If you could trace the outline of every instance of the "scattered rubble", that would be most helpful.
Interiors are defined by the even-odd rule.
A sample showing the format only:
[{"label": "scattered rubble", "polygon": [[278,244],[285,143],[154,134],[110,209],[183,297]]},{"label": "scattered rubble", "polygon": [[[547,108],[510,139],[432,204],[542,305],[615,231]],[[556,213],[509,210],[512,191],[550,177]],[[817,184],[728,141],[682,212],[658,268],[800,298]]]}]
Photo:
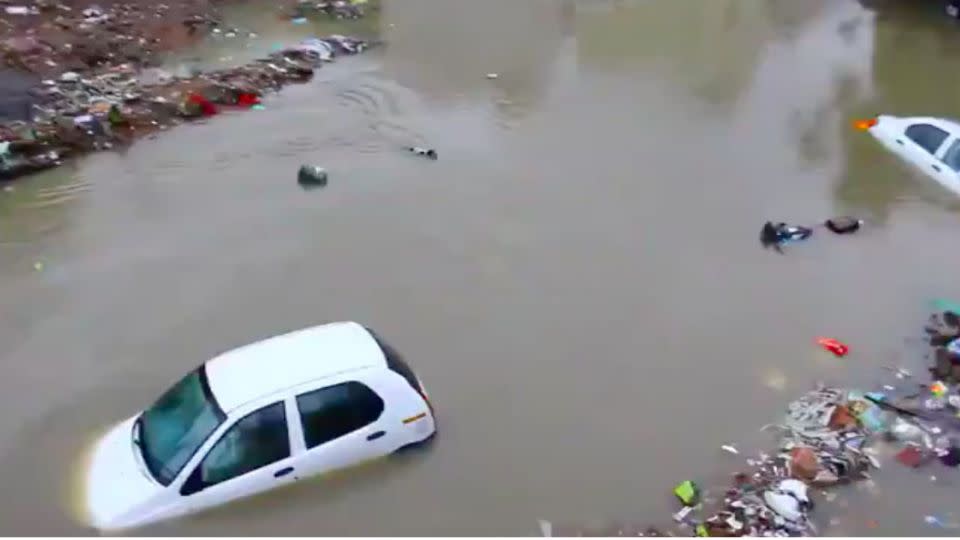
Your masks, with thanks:
[{"label": "scattered rubble", "polygon": [[0,180],[6,180],[59,165],[65,158],[86,152],[108,149],[131,142],[140,137],[190,120],[217,115],[223,107],[244,108],[260,107],[260,99],[265,92],[276,91],[288,84],[308,81],[323,62],[333,61],[336,56],[358,54],[369,46],[368,41],[337,35],[320,39],[315,38],[271,54],[265,58],[237,67],[212,71],[186,77],[179,77],[155,68],[140,69],[130,64],[121,64],[83,74],[68,70],[55,78],[45,79],[31,93],[35,100],[33,121],[14,121],[0,124]]},{"label": "scattered rubble", "polygon": [[200,0],[181,0],[169,3],[151,3],[135,0],[123,2],[108,0],[99,5],[95,1],[63,0],[25,0],[0,12],[0,59],[9,67],[47,77],[67,71],[84,71],[127,62],[139,65],[152,65],[158,62],[160,53],[195,42],[221,23],[214,3]]},{"label": "scattered rubble", "polygon": [[[209,35],[221,38],[255,34],[223,26],[216,5],[228,0],[181,0],[169,3],[148,3],[141,0],[16,0],[5,0],[0,15],[0,61],[7,66],[0,69],[0,182],[60,165],[65,159],[78,154],[125,145],[142,136],[194,119],[215,115],[224,107],[263,109],[259,98],[288,84],[310,80],[315,69],[339,56],[363,53],[371,42],[339,35],[310,39],[289,48],[278,47],[271,55],[239,67],[178,76],[158,68],[162,52],[187,45]],[[281,11],[295,3],[296,9],[335,18],[356,18],[364,15],[365,0],[326,2],[286,2],[277,3]]]},{"label": "scattered rubble", "polygon": [[314,16],[320,16],[332,18],[339,20],[344,19],[358,19],[365,16],[365,6],[368,0],[354,0],[350,1],[344,0],[325,1],[307,0],[300,0],[289,10],[288,14],[292,21],[298,24],[303,24],[296,21],[301,21],[305,22]]},{"label": "scattered rubble", "polygon": [[[789,404],[782,422],[762,429],[778,431],[780,438],[776,453],[745,457],[745,467],[732,475],[732,481],[719,498],[690,479],[681,483],[673,491],[682,508],[672,516],[681,529],[669,532],[687,536],[814,536],[819,532],[812,519],[816,505],[814,489],[827,504],[838,500],[833,487],[854,482],[872,483],[870,471],[883,466],[876,457],[875,444],[895,445],[897,465],[918,469],[938,465],[952,470],[960,465],[960,307],[932,315],[926,330],[934,364],[930,369],[933,381],[910,389],[901,382],[913,376],[904,368],[889,368],[900,384],[884,384],[882,392],[864,392],[821,385]],[[548,537],[561,530],[568,536],[595,536],[609,532],[560,527],[541,520],[541,532]],[[926,525],[943,529],[960,529],[960,525],[935,515],[924,518]],[[646,529],[617,530],[615,536],[647,536]],[[723,449],[736,456],[735,447],[724,445]],[[867,527],[876,528],[878,524],[870,520]]]}]

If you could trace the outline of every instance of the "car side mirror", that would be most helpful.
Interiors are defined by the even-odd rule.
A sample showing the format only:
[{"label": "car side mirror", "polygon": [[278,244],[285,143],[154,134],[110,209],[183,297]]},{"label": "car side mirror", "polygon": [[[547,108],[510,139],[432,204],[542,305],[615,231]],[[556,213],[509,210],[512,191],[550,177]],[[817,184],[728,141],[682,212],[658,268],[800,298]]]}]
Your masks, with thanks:
[{"label": "car side mirror", "polygon": [[206,487],[203,481],[201,473],[201,465],[198,465],[186,480],[179,491],[182,496],[188,496],[202,490]]}]

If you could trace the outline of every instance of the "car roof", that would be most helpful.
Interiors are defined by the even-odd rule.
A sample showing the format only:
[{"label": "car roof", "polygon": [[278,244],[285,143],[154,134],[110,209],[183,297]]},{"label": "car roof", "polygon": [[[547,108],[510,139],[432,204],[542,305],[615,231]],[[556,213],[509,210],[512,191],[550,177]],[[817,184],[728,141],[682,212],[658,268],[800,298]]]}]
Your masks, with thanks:
[{"label": "car roof", "polygon": [[223,411],[227,413],[246,403],[303,383],[328,377],[340,373],[376,367],[386,367],[386,361],[383,353],[376,341],[365,327],[355,322],[337,322],[300,330],[270,338],[228,351],[206,362],[205,367],[210,389]]}]

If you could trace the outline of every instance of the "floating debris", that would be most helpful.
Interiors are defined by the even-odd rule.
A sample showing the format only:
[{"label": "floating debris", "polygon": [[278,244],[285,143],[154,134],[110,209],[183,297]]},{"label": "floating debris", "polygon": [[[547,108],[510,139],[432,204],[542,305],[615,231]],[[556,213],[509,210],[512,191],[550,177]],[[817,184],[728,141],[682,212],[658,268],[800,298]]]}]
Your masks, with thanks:
[{"label": "floating debris", "polygon": [[321,187],[327,185],[328,175],[324,169],[318,166],[310,165],[302,165],[298,172],[298,182],[301,186],[310,187]]},{"label": "floating debris", "polygon": [[849,351],[849,347],[836,339],[821,337],[817,339],[817,343],[824,349],[838,357],[843,357],[847,355]]},{"label": "floating debris", "polygon": [[681,502],[685,506],[695,506],[699,502],[700,494],[699,487],[693,482],[688,480],[683,482],[682,482],[674,488],[673,493]]},{"label": "floating debris", "polygon": [[420,147],[407,147],[406,149],[413,154],[428,158],[428,159],[435,160],[438,158],[437,152],[433,149],[431,149]]}]

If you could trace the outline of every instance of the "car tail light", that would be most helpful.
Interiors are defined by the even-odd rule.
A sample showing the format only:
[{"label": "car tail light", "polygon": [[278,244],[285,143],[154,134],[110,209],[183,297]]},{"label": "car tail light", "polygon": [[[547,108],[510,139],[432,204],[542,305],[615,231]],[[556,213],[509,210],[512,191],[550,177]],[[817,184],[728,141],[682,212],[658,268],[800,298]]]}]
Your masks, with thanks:
[{"label": "car tail light", "polygon": [[432,416],[434,412],[434,408],[428,394],[419,378],[416,379],[418,384],[416,389],[426,403],[430,410]]},{"label": "car tail light", "polygon": [[878,124],[878,118],[872,118],[870,119],[862,119],[856,120],[853,124],[855,128],[859,130],[864,131],[868,130]]}]

